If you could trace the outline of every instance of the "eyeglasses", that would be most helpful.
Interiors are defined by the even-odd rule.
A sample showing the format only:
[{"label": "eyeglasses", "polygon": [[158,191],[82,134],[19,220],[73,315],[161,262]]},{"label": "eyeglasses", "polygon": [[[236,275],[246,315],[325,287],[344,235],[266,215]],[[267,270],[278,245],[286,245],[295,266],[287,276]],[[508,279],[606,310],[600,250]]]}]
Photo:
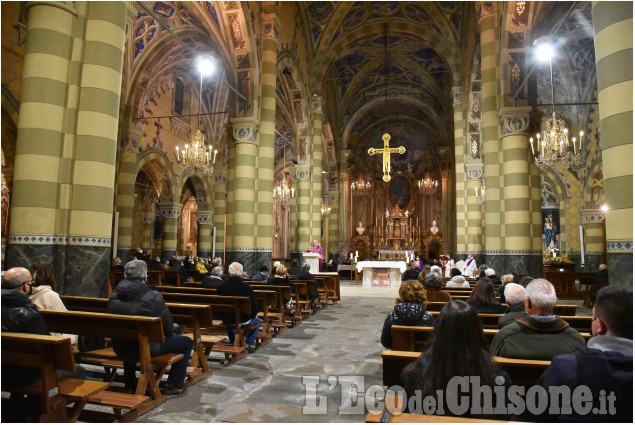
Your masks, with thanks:
[{"label": "eyeglasses", "polygon": [[31,287],[35,282],[35,280],[29,280],[31,281],[22,282],[22,284],[29,284]]}]

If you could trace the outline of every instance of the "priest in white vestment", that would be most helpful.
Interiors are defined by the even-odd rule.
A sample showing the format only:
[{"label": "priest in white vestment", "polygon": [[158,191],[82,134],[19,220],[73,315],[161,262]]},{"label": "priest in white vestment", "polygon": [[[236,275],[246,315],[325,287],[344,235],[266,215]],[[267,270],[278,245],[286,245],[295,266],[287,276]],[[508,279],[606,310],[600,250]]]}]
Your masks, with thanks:
[{"label": "priest in white vestment", "polygon": [[465,261],[465,265],[462,271],[462,275],[465,276],[469,277],[473,277],[473,273],[477,268],[476,262],[471,253],[470,254],[469,252],[468,257]]}]

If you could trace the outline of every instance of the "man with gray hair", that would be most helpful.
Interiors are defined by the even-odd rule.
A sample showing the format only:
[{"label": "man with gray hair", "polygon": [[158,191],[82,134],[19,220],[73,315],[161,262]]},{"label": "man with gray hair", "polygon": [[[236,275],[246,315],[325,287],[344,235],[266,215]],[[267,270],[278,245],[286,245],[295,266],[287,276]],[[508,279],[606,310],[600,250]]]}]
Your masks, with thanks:
[{"label": "man with gray hair", "polygon": [[420,273],[420,262],[415,260],[411,265],[411,268],[405,271],[402,277],[402,281],[411,280],[417,280]]},{"label": "man with gray hair", "polygon": [[224,280],[222,279],[223,271],[221,266],[216,266],[211,270],[210,275],[203,278],[201,285],[204,288],[212,289],[216,289],[224,283]]},{"label": "man with gray hair", "polygon": [[557,300],[555,289],[551,283],[544,279],[535,279],[527,285],[525,292],[525,308],[528,315],[521,315],[514,318],[514,322],[501,329],[494,338],[491,344],[490,351],[492,355],[513,358],[540,360],[550,360],[555,355],[572,353],[585,346],[585,341],[577,330],[569,326],[567,322],[552,313]]},{"label": "man with gray hair", "polygon": [[[251,306],[251,314],[242,314],[240,326],[248,330],[248,334],[245,342],[248,352],[252,354],[256,349],[255,345],[260,325],[263,321],[257,317],[258,309],[257,300],[254,292],[250,285],[244,282],[241,277],[243,274],[243,265],[237,262],[233,262],[229,266],[228,270],[229,276],[226,282],[217,288],[217,294],[220,295],[249,297]],[[225,325],[230,343],[235,344],[236,328],[235,320],[233,315],[223,315],[222,319]]]},{"label": "man with gray hair", "polygon": [[497,325],[500,330],[501,329],[514,321],[515,317],[525,313],[525,288],[519,284],[513,283],[508,283],[505,287],[504,292],[508,307],[506,309],[503,316],[499,317]]},{"label": "man with gray hair", "polygon": [[[169,353],[178,353],[183,354],[183,358],[172,365],[165,387],[162,391],[164,395],[177,396],[184,395],[183,385],[186,377],[186,373],[193,345],[192,339],[182,335],[174,334],[175,326],[171,315],[161,294],[150,287],[147,283],[147,266],[144,260],[132,260],[125,265],[124,272],[124,279],[118,283],[116,291],[111,294],[108,304],[108,312],[112,314],[161,317],[165,339],[163,343],[150,343],[151,357]],[[139,356],[138,343],[113,338],[113,350],[120,356],[126,359],[124,363],[124,379],[127,391],[135,391],[135,378],[136,360]]]}]

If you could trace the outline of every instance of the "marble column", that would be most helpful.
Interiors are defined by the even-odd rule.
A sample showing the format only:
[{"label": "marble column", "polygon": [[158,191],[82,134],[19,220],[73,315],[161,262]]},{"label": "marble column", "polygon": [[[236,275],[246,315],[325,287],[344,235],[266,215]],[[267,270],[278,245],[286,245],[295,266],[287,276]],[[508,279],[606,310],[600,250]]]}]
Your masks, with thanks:
[{"label": "marble column", "polygon": [[212,189],[213,193],[213,225],[216,229],[216,238],[215,255],[222,258],[224,257],[225,245],[225,226],[226,202],[227,170],[215,169],[213,178],[214,182]]},{"label": "marble column", "polygon": [[457,86],[452,88],[453,100],[454,140],[455,168],[455,206],[456,210],[455,221],[455,239],[451,242],[453,246],[451,250],[448,254],[457,253],[465,254],[467,251],[467,238],[466,233],[467,225],[466,221],[467,205],[467,197],[468,195],[466,187],[466,143],[463,116],[463,87]]},{"label": "marble column", "polygon": [[605,249],[606,245],[605,222],[604,213],[598,209],[586,209],[581,211],[581,220],[583,224],[584,240],[585,262],[585,271],[597,271],[600,264],[607,262]]},{"label": "marble column", "polygon": [[449,173],[447,169],[441,169],[442,208],[442,212],[441,214],[442,222],[440,223],[443,236],[443,245],[441,254],[450,255],[452,251],[453,240],[450,219],[450,215],[451,209],[449,191],[450,191],[449,180]]},{"label": "marble column", "polygon": [[[483,253],[483,216],[481,203],[476,196],[476,190],[480,194],[482,185],[483,165],[475,163],[468,163],[466,167],[466,187],[467,191],[466,198],[467,205],[466,212],[466,237],[467,253],[472,253],[478,265],[485,262],[485,257]],[[460,255],[460,259],[465,259],[467,255]]]},{"label": "marble column", "polygon": [[535,236],[532,227],[532,202],[541,200],[532,199],[532,195],[540,194],[531,190],[532,179],[530,173],[531,159],[529,141],[527,133],[530,120],[531,107],[507,107],[501,109],[500,114],[502,121],[502,135],[501,140],[503,160],[502,164],[503,182],[502,194],[503,204],[502,210],[503,214],[503,249],[498,252],[494,252],[487,249],[487,264],[500,274],[511,272],[524,272],[531,276],[537,277],[542,275],[542,250],[533,250],[537,243],[533,240]]},{"label": "marble column", "polygon": [[[256,200],[256,158],[258,154],[256,139],[258,124],[253,118],[232,118],[233,137],[235,144],[235,158],[233,170],[233,187],[231,199],[233,204],[232,218],[231,239],[228,239],[226,247],[226,264],[236,261],[242,263],[247,274],[252,275],[257,271],[255,266],[256,252],[255,246]],[[228,195],[228,205],[230,200]]]},{"label": "marble column", "polygon": [[[133,135],[125,140],[126,148],[120,150],[120,156],[117,180],[117,190],[115,203],[116,209],[119,214],[117,242],[117,256],[119,256],[124,264],[131,258],[132,242],[134,199],[134,190],[136,178],[136,168],[137,152],[132,150],[133,138],[137,135]],[[138,138],[133,140],[139,140]]]},{"label": "marble column", "polygon": [[207,257],[212,255],[212,242],[213,220],[213,213],[210,211],[196,211],[196,217],[198,225],[197,255],[200,257]]},{"label": "marble column", "polygon": [[279,23],[274,13],[262,13],[261,55],[260,78],[260,116],[259,135],[257,165],[257,179],[256,224],[254,270],[257,271],[262,264],[270,268],[272,263],[273,239],[273,200],[272,196],[274,183],[275,130],[276,112],[276,91],[278,38]]},{"label": "marble column", "polygon": [[170,258],[174,255],[176,255],[177,247],[177,236],[178,220],[182,206],[180,204],[172,203],[159,203],[158,207],[163,220],[162,231],[162,247],[161,258]]},{"label": "marble column", "polygon": [[[288,249],[287,253],[289,258],[291,257],[291,253],[298,252],[298,245],[297,228],[298,222],[297,199],[297,181],[293,178],[291,178],[291,186],[294,197],[291,201],[289,206],[290,212],[289,224],[288,239]],[[291,172],[292,175],[295,176],[295,172]]]},{"label": "marble column", "polygon": [[605,200],[610,209],[605,215],[609,277],[610,284],[620,284],[633,285],[633,77],[633,2],[596,1],[592,5],[592,11],[598,92],[600,128],[600,146],[602,154]]},{"label": "marble column", "polygon": [[151,238],[152,232],[152,228],[155,217],[155,214],[151,211],[139,211],[139,221],[142,227],[141,232],[141,240],[139,245],[145,250],[153,248]]},{"label": "marble column", "polygon": [[291,252],[291,258],[298,258],[302,262],[304,261],[301,253],[310,248],[312,239],[311,236],[311,167],[306,165],[300,166],[296,166],[297,192],[296,204],[297,206],[297,243],[295,252]]},{"label": "marble column", "polygon": [[340,203],[341,207],[339,211],[339,251],[343,256],[347,256],[350,250],[350,244],[351,238],[350,229],[350,225],[348,216],[351,206],[350,200],[352,195],[350,185],[351,180],[348,172],[348,168],[344,168],[340,167],[340,174],[339,183]]},{"label": "marble column", "polygon": [[340,255],[340,231],[339,222],[340,200],[338,191],[328,191],[329,202],[329,206],[331,209],[328,219],[328,249],[329,257],[324,257],[328,260],[332,256],[339,261]]},{"label": "marble column", "polygon": [[312,189],[311,198],[311,229],[310,240],[321,240],[321,227],[322,221],[321,217],[322,195],[322,168],[323,146],[323,132],[322,125],[323,121],[322,104],[322,98],[318,96],[311,99],[312,138],[312,149],[311,162],[312,168],[311,185]]},{"label": "marble column", "polygon": [[[499,134],[500,126],[498,110],[498,88],[499,82],[497,74],[500,54],[498,17],[497,8],[499,3],[493,2],[488,5],[482,4],[479,22],[481,55],[482,97],[481,103],[482,117],[481,123],[482,129],[482,144],[481,157],[483,161],[483,183],[486,188],[486,199],[484,205],[483,221],[484,225],[484,248],[488,255],[499,253],[503,250],[503,243],[501,231],[503,227],[501,207],[501,188],[502,184],[501,177],[502,150],[499,141]],[[473,190],[468,190],[468,197],[472,197]]]}]

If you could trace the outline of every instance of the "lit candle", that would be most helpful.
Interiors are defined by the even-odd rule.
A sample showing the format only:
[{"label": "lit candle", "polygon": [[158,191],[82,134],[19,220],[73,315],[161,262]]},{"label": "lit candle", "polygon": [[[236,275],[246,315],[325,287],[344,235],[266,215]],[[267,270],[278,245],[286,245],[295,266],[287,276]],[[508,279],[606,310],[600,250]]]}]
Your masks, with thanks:
[{"label": "lit candle", "polygon": [[583,227],[581,224],[579,227],[580,237],[581,257],[581,265],[584,266],[585,264],[585,256],[583,232]]},{"label": "lit candle", "polygon": [[215,163],[216,156],[217,154],[217,150],[214,150],[214,151],[213,163]]},{"label": "lit candle", "polygon": [[535,152],[533,144],[534,139],[532,138],[529,139],[532,152],[532,156],[533,154],[535,157]]},{"label": "lit candle", "polygon": [[573,144],[574,154],[576,154],[576,139],[577,141],[576,137],[573,137],[572,140],[573,143],[571,144]]},{"label": "lit candle", "polygon": [[580,131],[579,136],[580,134],[579,145],[579,149],[581,152],[581,147],[582,139],[584,135],[584,131]]},{"label": "lit candle", "polygon": [[475,195],[478,199],[478,188],[475,188]]}]

